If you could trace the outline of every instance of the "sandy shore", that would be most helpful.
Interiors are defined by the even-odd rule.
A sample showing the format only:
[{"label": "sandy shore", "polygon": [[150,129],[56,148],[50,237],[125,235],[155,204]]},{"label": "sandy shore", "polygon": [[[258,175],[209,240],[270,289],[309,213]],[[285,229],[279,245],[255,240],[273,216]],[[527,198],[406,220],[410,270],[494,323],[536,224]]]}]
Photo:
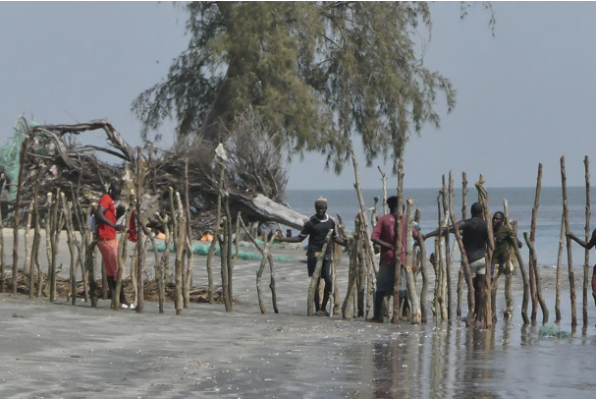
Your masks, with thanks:
[{"label": "sandy shore", "polygon": [[[0,295],[0,334],[3,349],[0,354],[0,393],[6,398],[184,398],[193,397],[258,398],[476,398],[595,397],[595,307],[590,300],[589,327],[585,333],[579,328],[571,338],[559,340],[538,338],[538,327],[522,326],[520,315],[520,296],[522,285],[518,276],[514,278],[515,305],[514,320],[506,324],[501,317],[493,331],[475,331],[457,323],[435,329],[431,323],[420,325],[371,325],[361,320],[346,321],[339,318],[306,318],[306,294],[308,283],[303,249],[275,249],[274,254],[289,257],[295,261],[276,263],[276,281],[280,314],[273,314],[266,271],[263,286],[268,314],[259,314],[255,285],[256,261],[239,261],[234,274],[235,297],[242,302],[227,314],[222,305],[191,305],[182,316],[174,316],[173,304],[167,304],[166,315],[158,315],[156,303],[146,303],[145,314],[109,310],[109,301],[101,301],[97,310],[80,300],[73,308],[61,297],[52,305],[43,298],[31,300],[24,296]],[[542,268],[544,292],[553,320],[555,269]],[[563,330],[569,331],[570,310],[567,277],[564,273],[562,298]],[[575,270],[578,321],[582,326],[582,270]],[[195,284],[206,281],[205,257],[195,256]],[[343,259],[338,275],[340,294],[344,297],[347,281],[347,259]],[[63,265],[61,276],[68,276],[69,254],[62,238],[59,263]],[[5,248],[12,250],[12,231],[5,230]],[[219,278],[218,260],[214,259],[214,277]],[[503,308],[503,293],[498,299],[498,309]],[[148,255],[148,267],[152,267],[153,257]],[[44,256],[40,256],[43,269],[47,263]]]}]

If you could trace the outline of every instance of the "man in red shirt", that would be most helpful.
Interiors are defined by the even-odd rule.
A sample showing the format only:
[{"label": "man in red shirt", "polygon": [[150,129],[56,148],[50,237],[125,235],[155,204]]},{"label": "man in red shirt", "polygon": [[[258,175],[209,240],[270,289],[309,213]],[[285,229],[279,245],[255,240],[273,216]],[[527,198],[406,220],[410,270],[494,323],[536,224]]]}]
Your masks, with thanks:
[{"label": "man in red shirt", "polygon": [[[378,244],[381,248],[380,261],[374,305],[374,317],[369,321],[383,323],[383,305],[384,297],[392,295],[394,286],[396,272],[395,257],[397,209],[398,205],[398,200],[396,196],[392,196],[387,199],[387,204],[390,210],[389,214],[382,216],[378,221],[373,231],[371,239],[373,243]],[[402,251],[400,259],[403,271],[406,260],[406,214],[402,220]],[[406,278],[405,274],[401,273],[400,295],[401,299],[406,297]],[[413,237],[417,238],[418,232],[413,226]]]},{"label": "man in red shirt", "polygon": [[107,193],[100,199],[97,211],[95,216],[98,222],[97,246],[102,256],[103,263],[106,270],[107,279],[112,298],[114,299],[116,295],[120,295],[120,306],[124,309],[134,309],[135,305],[129,303],[126,298],[123,289],[116,293],[116,282],[119,270],[118,251],[118,242],[116,239],[116,232],[122,232],[126,230],[125,225],[117,225],[116,210],[115,201],[117,201],[121,193],[121,188],[118,184],[112,183]]}]

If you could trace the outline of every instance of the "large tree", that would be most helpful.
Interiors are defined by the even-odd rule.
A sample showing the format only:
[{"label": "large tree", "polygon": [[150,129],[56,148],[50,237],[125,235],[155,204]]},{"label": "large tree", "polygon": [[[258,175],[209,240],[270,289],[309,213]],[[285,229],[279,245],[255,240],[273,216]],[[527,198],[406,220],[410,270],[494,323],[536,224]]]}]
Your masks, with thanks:
[{"label": "large tree", "polygon": [[[139,95],[132,107],[144,125],[143,135],[157,128],[166,118],[176,117],[178,136],[202,134],[203,138],[216,142],[225,140],[239,115],[251,108],[257,112],[269,131],[277,133],[271,138],[290,152],[318,151],[327,156],[327,164],[339,172],[350,153],[352,137],[361,136],[368,164],[379,155],[401,158],[409,134],[418,134],[425,123],[440,127],[440,116],[436,109],[438,96],[442,96],[450,113],[455,104],[455,91],[449,80],[437,72],[426,68],[421,57],[421,26],[431,36],[432,21],[428,2],[194,2],[184,6],[188,14],[187,29],[190,39],[188,47],[172,64],[166,79]],[[467,13],[464,4],[462,16]]]}]

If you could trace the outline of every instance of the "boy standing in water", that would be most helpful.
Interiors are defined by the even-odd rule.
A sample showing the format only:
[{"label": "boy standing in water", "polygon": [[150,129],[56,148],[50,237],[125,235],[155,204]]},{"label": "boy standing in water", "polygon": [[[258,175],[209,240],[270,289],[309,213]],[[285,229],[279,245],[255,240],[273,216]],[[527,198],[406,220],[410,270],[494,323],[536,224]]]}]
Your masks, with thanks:
[{"label": "boy standing in water", "polygon": [[[578,243],[579,245],[588,250],[593,249],[596,245],[596,232],[597,231],[593,230],[592,236],[588,243],[580,239],[570,232],[566,232],[566,236]],[[594,302],[597,303],[596,294],[596,266],[594,265],[592,277],[592,293],[594,298]]]},{"label": "boy standing in water", "polygon": [[[277,236],[276,241],[291,243],[300,243],[309,235],[307,258],[308,276],[311,278],[315,269],[318,255],[321,253],[327,235],[330,230],[333,230],[332,237],[333,241],[342,246],[346,246],[346,241],[339,237],[335,222],[327,213],[327,200],[320,196],[315,202],[315,215],[311,216],[304,225],[299,235],[295,237],[285,237],[281,236],[281,232],[276,232]],[[330,241],[324,256],[320,279],[325,280],[324,295],[320,308],[319,287],[320,280],[317,283],[315,294],[315,315],[320,316],[329,316],[329,312],[326,309],[333,287],[332,274],[332,262],[333,246]]]}]

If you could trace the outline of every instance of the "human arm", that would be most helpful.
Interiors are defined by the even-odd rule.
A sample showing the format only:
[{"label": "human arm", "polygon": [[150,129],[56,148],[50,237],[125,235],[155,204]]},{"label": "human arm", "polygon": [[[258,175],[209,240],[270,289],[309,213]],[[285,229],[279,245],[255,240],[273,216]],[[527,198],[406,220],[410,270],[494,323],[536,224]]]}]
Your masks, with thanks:
[{"label": "human arm", "polygon": [[311,229],[311,225],[310,221],[307,221],[304,225],[299,235],[294,237],[284,237],[282,236],[280,231],[277,231],[275,241],[290,243],[299,243],[303,241],[310,233]]},{"label": "human arm", "polygon": [[118,231],[121,232],[126,230],[126,226],[122,225],[115,225],[117,224],[111,222],[105,217],[105,213],[107,210],[107,208],[101,205],[99,205],[97,210],[95,216],[98,221],[113,228]]},{"label": "human arm", "polygon": [[[424,240],[434,237],[438,236],[440,234],[440,230],[439,228],[434,231],[430,233],[422,235],[423,239]],[[446,232],[451,233],[455,233],[455,227],[453,226],[448,227],[450,228],[444,228],[443,230],[444,234]],[[457,225],[459,230],[461,230],[464,228],[466,221],[459,221]]]},{"label": "human arm", "polygon": [[375,244],[380,246],[381,247],[392,250],[392,251],[396,250],[393,243],[389,243],[383,240],[381,240],[381,235],[383,224],[384,224],[383,219],[380,219],[374,228],[373,233],[372,231],[371,241]]},{"label": "human arm", "polygon": [[581,239],[577,237],[572,233],[570,232],[566,233],[566,236],[576,242],[581,246],[586,249],[591,249],[596,246],[595,245],[596,238],[595,235],[596,234],[595,229],[592,234],[592,236],[588,243]]}]

